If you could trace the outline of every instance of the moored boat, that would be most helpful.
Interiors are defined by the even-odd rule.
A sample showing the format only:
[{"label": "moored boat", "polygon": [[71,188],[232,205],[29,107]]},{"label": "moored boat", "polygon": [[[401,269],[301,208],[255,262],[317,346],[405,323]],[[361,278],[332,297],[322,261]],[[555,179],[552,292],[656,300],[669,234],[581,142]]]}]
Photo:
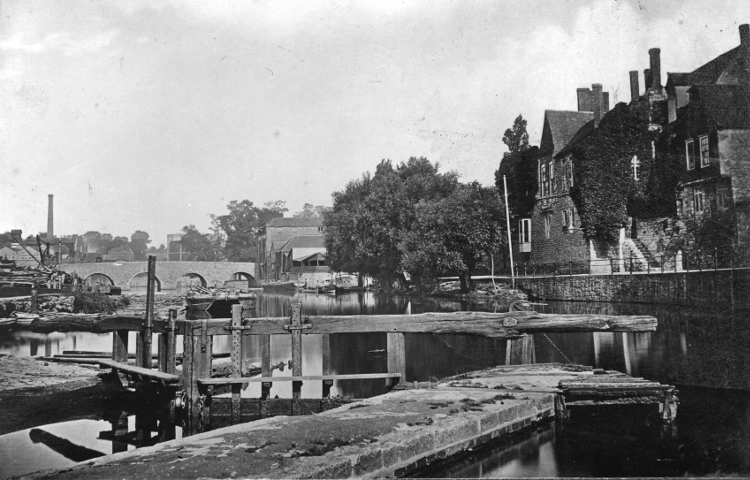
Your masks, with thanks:
[{"label": "moored boat", "polygon": [[251,288],[246,291],[238,292],[231,292],[227,290],[217,290],[211,291],[207,289],[196,290],[192,290],[184,296],[184,302],[187,309],[193,311],[206,311],[212,308],[228,308],[241,302],[254,300],[257,298],[256,292],[262,291],[262,288]]}]

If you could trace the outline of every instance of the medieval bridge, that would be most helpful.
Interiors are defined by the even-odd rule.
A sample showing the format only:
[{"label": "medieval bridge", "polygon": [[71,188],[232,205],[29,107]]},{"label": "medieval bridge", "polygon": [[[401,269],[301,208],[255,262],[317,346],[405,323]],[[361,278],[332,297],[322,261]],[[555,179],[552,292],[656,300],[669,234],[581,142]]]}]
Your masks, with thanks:
[{"label": "medieval bridge", "polygon": [[[256,265],[252,262],[194,262],[157,262],[155,271],[157,291],[183,293],[192,286],[219,287],[226,285],[234,287],[260,287],[260,284],[253,275]],[[69,273],[75,272],[87,285],[114,285],[132,293],[145,293],[148,263],[142,260],[141,262],[115,262],[63,264],[58,267]]]}]

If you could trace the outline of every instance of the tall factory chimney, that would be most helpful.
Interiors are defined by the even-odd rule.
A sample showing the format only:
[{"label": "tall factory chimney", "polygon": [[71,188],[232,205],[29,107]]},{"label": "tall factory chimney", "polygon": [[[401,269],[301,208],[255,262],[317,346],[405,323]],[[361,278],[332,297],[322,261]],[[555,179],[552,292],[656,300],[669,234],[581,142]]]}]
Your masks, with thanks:
[{"label": "tall factory chimney", "polygon": [[47,239],[48,241],[52,240],[54,235],[53,228],[54,223],[53,214],[53,195],[49,193],[48,198],[49,198],[48,203],[48,211],[47,234]]}]

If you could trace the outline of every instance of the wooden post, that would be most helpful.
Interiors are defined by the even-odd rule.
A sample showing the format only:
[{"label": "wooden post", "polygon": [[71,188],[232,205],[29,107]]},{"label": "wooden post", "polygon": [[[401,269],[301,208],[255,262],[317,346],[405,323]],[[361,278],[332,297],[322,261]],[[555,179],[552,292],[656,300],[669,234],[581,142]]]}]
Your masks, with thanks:
[{"label": "wooden post", "polygon": [[38,311],[38,286],[36,282],[33,282],[32,285],[31,293],[30,308],[31,312],[35,312]]},{"label": "wooden post", "polygon": [[387,357],[388,373],[401,373],[401,379],[388,379],[388,386],[392,387],[398,384],[400,382],[406,382],[406,370],[405,365],[406,361],[405,348],[405,338],[403,333],[387,333]]},{"label": "wooden post", "polygon": [[[271,363],[271,348],[270,344],[271,336],[266,334],[259,336],[261,351],[261,377],[271,377],[273,373]],[[272,386],[272,382],[262,382],[261,387],[261,399],[265,400],[270,398],[270,393]]]},{"label": "wooden post", "polygon": [[[232,374],[233,377],[242,377],[242,331],[238,329],[242,324],[242,305],[232,305],[232,315],[231,326],[234,328],[231,330],[232,340],[231,350]],[[241,390],[241,384],[232,384],[231,389],[232,398],[231,405],[231,423],[235,424],[240,422]]]},{"label": "wooden post", "polygon": [[[321,337],[322,365],[322,375],[330,375],[330,366],[331,362],[330,355],[330,334],[322,334]],[[323,380],[322,398],[326,398],[330,396],[331,388],[333,384],[333,380]]]},{"label": "wooden post", "polygon": [[155,274],[156,262],[156,257],[153,255],[149,255],[148,259],[147,282],[147,292],[146,305],[145,324],[142,332],[143,340],[142,365],[146,368],[151,368],[152,350],[153,313],[154,307]]},{"label": "wooden post", "polygon": [[160,334],[159,339],[158,348],[159,370],[166,373],[174,373],[176,360],[175,337],[175,327],[177,312],[177,308],[169,308],[168,321],[166,328],[166,333]]},{"label": "wooden post", "polygon": [[[292,304],[291,331],[291,346],[292,376],[302,376],[302,332],[300,328],[293,327],[301,327],[302,323],[301,310],[301,303]],[[302,381],[292,381],[292,396],[295,401],[301,399],[301,393]]]},{"label": "wooden post", "polygon": [[112,360],[118,362],[127,363],[128,359],[128,338],[129,330],[119,330],[113,332]]},{"label": "wooden post", "polygon": [[[183,375],[186,402],[183,408],[185,413],[186,434],[190,435],[201,431],[204,423],[209,420],[202,410],[200,394],[198,387],[198,379],[211,377],[211,347],[210,338],[207,334],[207,321],[186,321],[184,344]],[[203,415],[203,422],[199,421]]]},{"label": "wooden post", "polygon": [[535,356],[533,339],[531,335],[525,335],[519,338],[508,339],[506,343],[506,365],[516,365],[533,363]]}]

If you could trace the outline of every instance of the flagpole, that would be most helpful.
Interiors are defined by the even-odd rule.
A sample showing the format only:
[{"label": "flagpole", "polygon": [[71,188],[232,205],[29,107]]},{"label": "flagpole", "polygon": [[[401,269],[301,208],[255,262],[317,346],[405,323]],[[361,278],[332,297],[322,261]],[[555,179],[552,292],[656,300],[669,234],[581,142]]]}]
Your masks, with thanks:
[{"label": "flagpole", "polygon": [[505,199],[506,221],[508,244],[510,259],[511,276],[512,284],[512,288],[515,289],[515,281],[514,268],[512,247],[511,234],[509,213],[508,202],[508,198],[506,176],[503,174],[504,194]]}]

